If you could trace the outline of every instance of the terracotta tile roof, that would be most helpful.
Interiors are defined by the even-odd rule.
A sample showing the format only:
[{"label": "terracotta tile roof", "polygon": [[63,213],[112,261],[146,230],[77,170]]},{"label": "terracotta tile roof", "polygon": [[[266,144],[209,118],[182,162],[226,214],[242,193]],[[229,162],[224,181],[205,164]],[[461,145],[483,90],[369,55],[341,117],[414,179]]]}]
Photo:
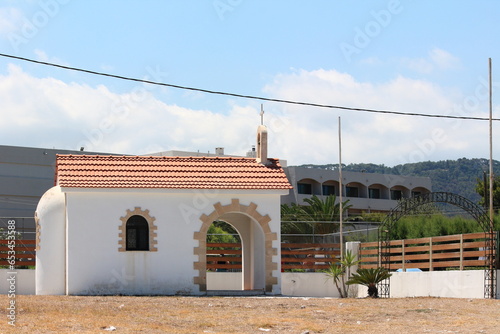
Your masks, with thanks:
[{"label": "terracotta tile roof", "polygon": [[270,159],[272,163],[266,166],[256,162],[256,158],[214,157],[172,157],[150,156],[110,156],[88,155],[57,155],[56,176],[56,183],[62,187],[93,188],[149,188],[190,189],[288,189],[292,188],[278,160]]}]

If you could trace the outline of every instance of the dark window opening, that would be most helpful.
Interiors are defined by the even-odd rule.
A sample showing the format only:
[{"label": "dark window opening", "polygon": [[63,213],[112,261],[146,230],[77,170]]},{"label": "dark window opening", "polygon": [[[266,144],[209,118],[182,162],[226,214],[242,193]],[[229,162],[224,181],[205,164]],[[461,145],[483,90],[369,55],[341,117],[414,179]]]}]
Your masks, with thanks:
[{"label": "dark window opening", "polygon": [[369,188],[369,198],[378,199],[382,198],[380,196],[380,189],[374,188]]},{"label": "dark window opening", "polygon": [[333,195],[335,195],[335,186],[331,185],[323,185],[322,188],[322,194],[326,196]]},{"label": "dark window opening", "polygon": [[391,190],[391,199],[394,200],[399,200],[403,197],[402,195],[402,191],[400,190]]},{"label": "dark window opening", "polygon": [[148,223],[144,217],[137,215],[135,215],[130,217],[127,221],[126,226],[126,250],[131,251],[149,251],[149,227]]},{"label": "dark window opening", "polygon": [[349,197],[359,197],[359,192],[358,187],[353,187],[347,186],[346,189],[346,196]]},{"label": "dark window opening", "polygon": [[302,183],[298,183],[297,185],[297,189],[299,194],[312,194],[312,185],[310,184]]}]

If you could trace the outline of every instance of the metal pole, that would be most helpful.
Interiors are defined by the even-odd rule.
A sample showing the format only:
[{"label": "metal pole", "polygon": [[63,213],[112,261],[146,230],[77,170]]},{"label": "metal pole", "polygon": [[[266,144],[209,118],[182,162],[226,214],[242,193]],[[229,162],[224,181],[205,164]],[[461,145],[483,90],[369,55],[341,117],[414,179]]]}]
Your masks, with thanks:
[{"label": "metal pole", "polygon": [[489,139],[490,159],[489,170],[490,174],[489,181],[489,206],[490,228],[489,243],[490,249],[488,250],[486,255],[488,259],[489,268],[489,277],[490,281],[489,292],[489,297],[493,299],[496,298],[496,288],[497,282],[496,277],[496,272],[494,262],[494,237],[493,233],[494,229],[494,219],[493,196],[493,183],[494,179],[493,168],[493,160],[492,147],[493,143],[492,138],[492,61],[489,57]]},{"label": "metal pole", "polygon": [[339,144],[339,198],[339,205],[340,215],[339,213],[340,228],[339,232],[340,236],[340,256],[341,262],[344,258],[343,247],[343,198],[342,171],[341,148],[341,120],[340,116],[338,122]]},{"label": "metal pole", "polygon": [[493,170],[493,162],[492,147],[493,143],[492,138],[492,62],[490,57],[489,59],[489,151],[490,155],[489,168],[489,202],[490,228],[490,232],[492,232],[494,228],[494,218],[493,197],[493,183],[494,179]]}]

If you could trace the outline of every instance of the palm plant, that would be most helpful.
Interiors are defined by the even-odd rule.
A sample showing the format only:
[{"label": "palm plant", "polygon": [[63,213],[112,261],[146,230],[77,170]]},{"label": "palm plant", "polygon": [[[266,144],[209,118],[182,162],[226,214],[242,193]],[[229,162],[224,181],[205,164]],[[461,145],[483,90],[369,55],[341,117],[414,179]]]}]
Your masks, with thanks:
[{"label": "palm plant", "polygon": [[[340,203],[336,203],[337,199],[336,195],[329,195],[323,200],[315,195],[311,196],[313,197],[303,199],[309,206],[304,206],[303,209],[309,221],[333,221],[338,220],[340,213]],[[348,204],[349,200],[347,200],[342,203],[343,212],[352,206]]]},{"label": "palm plant", "polygon": [[333,263],[331,263],[329,267],[325,272],[326,276],[327,274],[327,279],[332,279],[334,282],[341,298],[345,298],[342,290],[340,286],[341,276],[342,278],[345,272],[344,267],[339,264]]},{"label": "palm plant", "polygon": [[303,208],[295,203],[291,203],[291,205],[285,204],[281,204],[281,218],[283,222],[286,222],[286,224],[282,224],[281,231],[284,234],[295,234],[293,233],[302,234],[307,234],[311,233],[309,224],[304,224],[305,218],[305,214]]},{"label": "palm plant", "polygon": [[[322,199],[315,195],[310,198],[303,199],[306,204],[309,204],[304,206],[293,203],[290,205],[285,204],[281,205],[281,212],[282,220],[287,222],[287,226],[283,226],[282,233],[290,233],[291,230],[294,233],[304,233],[327,234],[335,232],[338,230],[337,225],[330,223],[339,220],[340,212],[340,203],[336,203],[337,197],[333,195],[328,196]],[[342,204],[343,211],[345,211],[352,206],[348,204],[349,200],[345,200]],[[326,223],[317,223],[319,222],[328,222]]]},{"label": "palm plant", "polygon": [[334,282],[341,298],[348,298],[349,290],[345,282],[345,278],[349,279],[351,276],[351,267],[356,265],[361,261],[356,260],[357,256],[353,254],[350,250],[348,250],[341,261],[337,263],[331,263],[329,267],[325,272],[327,279],[332,279]]},{"label": "palm plant", "polygon": [[356,284],[362,285],[368,287],[368,296],[374,298],[378,298],[378,291],[377,284],[386,279],[387,279],[393,275],[389,271],[384,268],[379,267],[377,268],[369,268],[371,269],[362,268],[358,269],[345,284],[349,285]]}]

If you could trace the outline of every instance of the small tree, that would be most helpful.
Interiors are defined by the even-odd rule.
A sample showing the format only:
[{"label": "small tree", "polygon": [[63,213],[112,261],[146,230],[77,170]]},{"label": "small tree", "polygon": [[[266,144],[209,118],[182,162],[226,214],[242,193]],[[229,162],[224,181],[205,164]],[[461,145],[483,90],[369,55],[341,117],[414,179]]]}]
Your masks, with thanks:
[{"label": "small tree", "polygon": [[356,255],[352,254],[351,250],[348,250],[341,261],[337,263],[331,263],[329,267],[326,271],[327,279],[332,279],[334,282],[341,298],[345,298],[348,297],[349,287],[346,285],[345,278],[349,279],[351,276],[351,267],[357,265],[360,261],[356,259]]},{"label": "small tree", "polygon": [[325,272],[327,276],[327,279],[332,279],[334,282],[341,298],[344,298],[343,290],[341,289],[340,284],[341,278],[344,274],[344,267],[341,265],[337,263],[331,263],[329,267]]},{"label": "small tree", "polygon": [[236,243],[240,241],[238,233],[231,225],[222,221],[214,221],[209,227],[207,234],[207,243]]},{"label": "small tree", "polygon": [[[489,179],[483,180],[478,179],[477,184],[475,190],[481,197],[479,204],[487,208],[489,204]],[[493,180],[493,207],[498,208],[500,205],[500,176],[496,176]]]},{"label": "small tree", "polygon": [[346,283],[347,285],[358,284],[363,285],[368,287],[368,296],[374,298],[378,298],[378,291],[377,284],[393,275],[384,268],[379,267],[377,268],[372,268],[368,269],[362,268],[358,269]]}]

